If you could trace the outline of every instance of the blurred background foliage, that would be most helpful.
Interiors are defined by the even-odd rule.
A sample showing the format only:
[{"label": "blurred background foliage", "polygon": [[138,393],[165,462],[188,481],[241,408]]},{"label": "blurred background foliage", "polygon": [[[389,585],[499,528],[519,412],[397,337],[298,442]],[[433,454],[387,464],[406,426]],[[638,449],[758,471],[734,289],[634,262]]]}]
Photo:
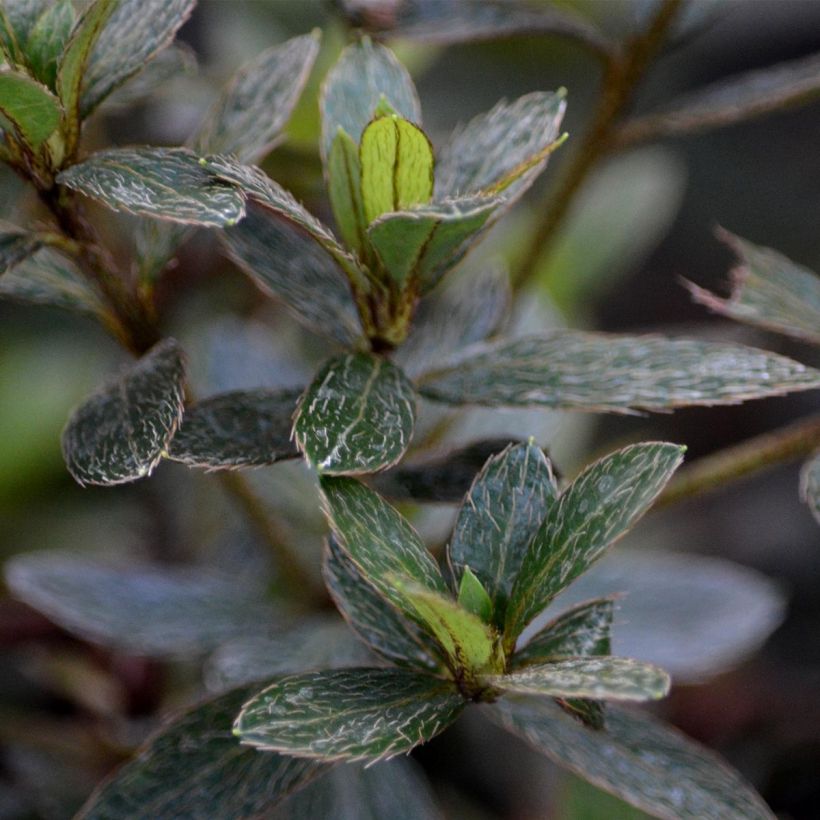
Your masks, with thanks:
[{"label": "blurred background foliage", "polygon": [[[608,330],[676,332],[755,344],[819,366],[817,349],[713,317],[690,300],[680,277],[720,291],[732,258],[712,233],[716,224],[820,270],[816,214],[820,208],[820,103],[694,136],[670,138],[615,155],[597,167],[573,203],[565,223],[537,262],[536,285],[518,323],[532,329],[550,324]],[[55,310],[0,301],[0,559],[31,550],[58,549],[216,566],[248,586],[261,577],[277,584],[265,551],[215,481],[165,462],[152,480],[125,487],[81,489],[69,478],[60,455],[59,433],[72,407],[123,360],[121,353],[92,321]],[[728,758],[753,782],[780,817],[811,818],[820,804],[820,713],[815,707],[820,675],[820,534],[796,493],[797,468],[789,464],[663,511],[646,520],[624,548],[716,556],[759,570],[786,590],[790,604],[784,621],[753,659],[706,682],[678,686],[660,709],[668,719]],[[100,778],[131,751],[161,715],[192,698],[201,686],[194,664],[163,663],[112,653],[74,639],[22,604],[2,596],[0,619],[0,819],[69,817]],[[288,140],[267,159],[264,169],[323,219],[330,220],[318,156],[318,86],[348,36],[333,4],[314,0],[202,0],[180,37],[197,59],[183,58],[184,74],[168,80],[147,100],[132,86],[98,114],[86,132],[87,149],[112,144],[182,144],[223,82],[240,64],[271,44],[319,26],[324,34],[319,62],[288,129]],[[600,79],[599,64],[578,45],[550,35],[442,46],[398,40],[392,43],[418,83],[428,133],[436,145],[454,126],[498,101],[538,89],[568,88],[567,142],[525,200],[493,232],[476,255],[517,260],[589,122]],[[245,387],[303,384],[326,351],[216,253],[212,237],[201,231],[185,245],[161,295],[169,332],[180,338],[189,354],[194,382],[202,393]],[[542,758],[489,726],[466,720],[418,753],[450,817],[634,818],[641,814],[552,769]],[[457,434],[534,435],[568,476],[597,454],[631,440],[659,438],[686,443],[692,459],[817,410],[817,394],[806,393],[727,408],[682,410],[664,417],[599,417],[524,411],[471,411]],[[702,20],[650,70],[634,109],[650,110],[690,89],[732,74],[820,51],[820,4],[806,0],[693,0]],[[317,515],[313,482],[298,462],[251,473],[252,482],[309,571],[317,573],[323,525]],[[639,0],[561,0],[611,34],[628,32],[647,3]],[[444,538],[453,510],[432,505],[417,513],[418,526],[435,542]],[[131,241],[133,222],[98,209],[95,217],[123,253]],[[0,174],[0,217],[7,217],[24,191],[5,169]]]}]

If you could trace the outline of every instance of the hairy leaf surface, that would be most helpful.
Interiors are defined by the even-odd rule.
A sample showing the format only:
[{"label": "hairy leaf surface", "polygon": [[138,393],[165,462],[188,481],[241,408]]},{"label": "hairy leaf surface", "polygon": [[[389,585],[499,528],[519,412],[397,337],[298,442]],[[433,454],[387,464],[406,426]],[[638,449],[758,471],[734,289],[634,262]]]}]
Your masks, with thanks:
[{"label": "hairy leaf surface", "polygon": [[26,44],[26,54],[33,75],[51,89],[55,88],[57,71],[61,56],[75,23],[76,16],[71,0],[57,0],[39,16],[28,37]]}]

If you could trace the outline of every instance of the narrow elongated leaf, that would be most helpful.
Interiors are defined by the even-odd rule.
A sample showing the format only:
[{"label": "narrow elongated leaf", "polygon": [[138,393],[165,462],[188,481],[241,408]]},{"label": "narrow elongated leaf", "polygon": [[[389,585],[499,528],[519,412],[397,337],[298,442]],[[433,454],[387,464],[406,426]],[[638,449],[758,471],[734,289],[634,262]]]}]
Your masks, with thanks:
[{"label": "narrow elongated leaf", "polygon": [[194,141],[194,150],[198,153],[221,153],[234,155],[242,162],[258,162],[274,147],[297,102],[319,50],[319,30],[313,33],[293,38],[260,54],[237,73],[207,115]]},{"label": "narrow elongated leaf", "polygon": [[446,586],[438,566],[408,522],[392,507],[372,491],[354,479],[322,477],[321,482],[324,508],[333,532],[364,578],[384,597],[399,609],[415,619],[415,611],[395,588],[389,577],[396,576],[417,582],[432,591],[445,592]]},{"label": "narrow elongated leaf", "polygon": [[453,404],[510,405],[539,405],[553,408],[625,413],[636,410],[658,411],[684,406],[706,406],[738,403],[747,400],[820,387],[820,372],[782,356],[746,346],[653,336],[633,336],[558,330],[545,336],[531,337],[474,348],[454,358],[447,366],[419,378],[419,391],[428,398]]},{"label": "narrow elongated leaf", "polygon": [[494,624],[503,625],[507,602],[530,542],[550,508],[556,501],[558,492],[550,465],[540,448],[533,444],[519,444],[508,448],[490,458],[476,477],[462,504],[448,548],[448,559],[456,582],[461,578],[465,566],[469,566],[487,591],[493,603]]},{"label": "narrow elongated leaf", "polygon": [[360,257],[364,256],[367,246],[365,237],[367,222],[364,212],[361,190],[361,169],[358,147],[348,134],[340,128],[334,138],[328,155],[326,173],[329,197],[335,220],[340,234],[348,247],[354,249]]},{"label": "narrow elongated leaf", "polygon": [[514,637],[565,587],[579,575],[642,516],[682,461],[684,448],[673,444],[650,442],[630,446],[606,456],[586,469],[551,507],[522,562],[520,572],[512,590],[506,616],[505,634]]},{"label": "narrow elongated leaf", "polygon": [[74,25],[76,17],[71,0],[58,0],[40,15],[30,33],[26,43],[26,54],[34,76],[50,88],[55,89],[58,64]]},{"label": "narrow elongated leaf", "polygon": [[401,370],[382,358],[368,354],[358,353],[334,358],[321,369],[300,402],[293,429],[295,441],[309,462],[321,473],[330,475],[367,473],[385,469],[399,460],[409,444],[415,422],[415,391]]},{"label": "narrow elongated leaf", "polygon": [[548,663],[530,665],[524,669],[504,675],[489,676],[488,683],[505,691],[534,694],[542,694],[560,698],[590,698],[602,700],[629,701],[643,701],[664,697],[669,691],[670,679],[667,673],[654,665],[626,658],[610,657],[583,658],[568,658]]},{"label": "narrow elongated leaf", "polygon": [[405,752],[432,738],[457,718],[466,703],[452,683],[410,670],[372,668],[327,671],[288,676],[279,679],[250,699],[243,707],[235,723],[234,731],[244,744],[295,756],[332,760],[383,760]]},{"label": "narrow elongated leaf", "polygon": [[182,351],[174,340],[167,339],[156,346],[117,378],[75,410],[68,422],[62,436],[63,456],[73,477],[82,485],[90,484],[113,485],[132,481],[150,474],[161,458],[176,430],[182,415],[184,364]]},{"label": "narrow elongated leaf", "polygon": [[83,77],[81,104],[81,113],[84,118],[112,91],[143,68],[156,53],[171,43],[177,31],[188,18],[194,8],[196,0],[119,0],[115,10],[108,20],[91,53],[87,70]]},{"label": "narrow elongated leaf", "polygon": [[59,100],[43,85],[23,74],[3,69],[0,73],[0,122],[7,128],[13,128],[27,144],[36,149],[54,132],[59,123],[61,111]]},{"label": "narrow elongated leaf", "polygon": [[820,522],[820,455],[816,455],[804,465],[801,474],[801,493],[804,499],[815,518]]},{"label": "narrow elongated leaf", "polygon": [[83,162],[74,165],[59,174],[57,182],[96,199],[113,209],[177,222],[217,227],[236,224],[245,214],[245,196],[237,187],[221,180],[202,165],[194,153],[182,148],[139,147],[114,149],[95,153]]},{"label": "narrow elongated leaf", "polygon": [[268,465],[283,459],[296,457],[297,453],[291,441],[292,414],[301,391],[295,390],[257,390],[253,391],[237,391],[216,395],[186,408],[184,420],[170,444],[168,458],[193,466],[215,470]]},{"label": "narrow elongated leaf", "polygon": [[642,712],[613,707],[607,710],[607,731],[589,729],[565,714],[548,700],[513,701],[505,699],[487,709],[487,715],[524,739],[534,748],[598,787],[655,816],[669,820],[773,820],[774,815],[742,777],[712,752]]},{"label": "narrow elongated leaf", "polygon": [[695,299],[712,310],[740,321],[820,344],[820,276],[771,249],[755,245],[722,230],[719,235],[737,254],[740,263],[731,271],[731,293],[728,299],[723,299],[692,284],[688,286]]},{"label": "narrow elongated leaf", "polygon": [[9,56],[8,62],[25,63],[25,58],[22,49],[39,17],[45,13],[51,0],[5,0],[0,15],[0,45]]},{"label": "narrow elongated leaf", "polygon": [[572,608],[548,624],[541,630],[521,649],[516,652],[513,660],[516,667],[524,666],[556,658],[593,655],[602,656],[611,654],[610,632],[613,618],[614,598],[606,598],[591,601]]},{"label": "narrow elongated leaf", "polygon": [[323,576],[327,588],[336,606],[355,632],[378,654],[399,665],[433,671],[439,668],[437,648],[431,640],[412,623],[400,614],[371,583],[367,581],[350,557],[339,545],[335,538],[330,537],[326,547],[323,566]]},{"label": "narrow elongated leaf", "polygon": [[22,261],[36,252],[41,246],[41,242],[37,235],[6,222],[0,221],[0,276],[9,271]]},{"label": "narrow elongated leaf", "polygon": [[526,95],[511,103],[503,101],[488,112],[475,118],[452,135],[439,154],[436,179],[438,199],[466,195],[476,195],[490,189],[518,168],[523,169],[520,177],[505,188],[504,197],[507,202],[511,202],[527,190],[547,164],[546,157],[531,168],[526,168],[526,162],[548,148],[559,137],[559,129],[566,106],[564,90],[557,92],[537,92]]},{"label": "narrow elongated leaf", "polygon": [[395,113],[417,125],[421,125],[421,110],[414,86],[407,71],[389,50],[365,37],[343,51],[338,61],[328,74],[322,89],[320,103],[322,122],[322,154],[326,159],[340,127],[358,144],[382,97],[386,98]]},{"label": "narrow elongated leaf", "polygon": [[135,758],[120,768],[96,790],[77,816],[79,820],[119,820],[124,817],[140,820],[153,820],[160,817],[206,820],[216,817],[249,820],[265,815],[280,801],[324,771],[326,767],[318,762],[274,754],[258,754],[255,750],[242,747],[231,731],[232,722],[242,704],[254,692],[254,687],[243,687],[200,705],[170,722],[146,742]]},{"label": "narrow elongated leaf", "polygon": [[98,644],[134,654],[165,658],[180,658],[204,654],[229,639],[250,633],[257,634],[276,625],[280,618],[275,609],[264,601],[262,590],[243,587],[241,596],[233,579],[206,570],[142,564],[118,565],[67,553],[42,552],[19,555],[6,564],[6,581],[14,594],[72,633]]}]

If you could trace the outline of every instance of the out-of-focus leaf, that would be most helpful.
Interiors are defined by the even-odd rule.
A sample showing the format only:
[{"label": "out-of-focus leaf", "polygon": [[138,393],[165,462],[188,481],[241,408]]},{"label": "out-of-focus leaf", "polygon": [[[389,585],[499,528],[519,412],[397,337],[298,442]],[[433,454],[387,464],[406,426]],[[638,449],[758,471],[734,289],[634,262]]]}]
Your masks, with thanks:
[{"label": "out-of-focus leaf", "polygon": [[820,522],[820,455],[816,455],[804,465],[801,474],[801,493],[815,518]]},{"label": "out-of-focus leaf", "polygon": [[429,638],[396,610],[364,577],[350,557],[339,545],[334,537],[328,540],[323,566],[323,575],[327,588],[337,607],[352,628],[378,654],[397,664],[434,671],[438,668],[436,648]]},{"label": "out-of-focus leaf", "polygon": [[523,738],[536,749],[588,781],[654,816],[672,820],[773,820],[774,816],[762,800],[740,776],[712,752],[642,712],[613,707],[607,709],[606,731],[590,729],[565,714],[548,699],[504,700],[486,710],[489,717]]},{"label": "out-of-focus leaf", "polygon": [[326,173],[329,197],[337,227],[347,246],[355,251],[360,257],[364,256],[366,248],[365,232],[367,224],[362,201],[361,184],[361,169],[358,147],[346,132],[340,129],[334,138],[328,155]]},{"label": "out-of-focus leaf", "polygon": [[211,397],[186,408],[184,420],[171,442],[167,458],[193,466],[216,470],[267,465],[297,455],[290,436],[293,412],[301,390],[256,390],[252,391],[236,391]]},{"label": "out-of-focus leaf", "polygon": [[505,636],[514,637],[564,588],[587,569],[611,544],[625,533],[646,511],[683,460],[683,447],[663,442],[646,442],[624,448],[608,455],[586,468],[551,507],[523,559],[520,571],[512,590],[506,614]]},{"label": "out-of-focus leaf", "polygon": [[340,126],[357,145],[365,128],[372,119],[382,97],[386,98],[395,113],[417,125],[421,125],[421,110],[413,83],[407,71],[389,50],[365,37],[345,49],[326,79],[322,91],[320,105],[322,116],[322,156],[327,157]]},{"label": "out-of-focus leaf", "polygon": [[76,17],[71,0],[58,0],[40,15],[27,38],[25,51],[34,76],[50,88],[54,89],[59,61],[74,25]]},{"label": "out-of-focus leaf", "polygon": [[465,567],[469,566],[487,591],[493,604],[493,622],[503,626],[508,599],[530,543],[551,506],[556,502],[558,491],[549,463],[540,448],[533,444],[519,444],[508,448],[490,458],[476,477],[461,506],[447,554],[456,582],[460,579]]},{"label": "out-of-focus leaf", "polygon": [[57,182],[93,198],[113,209],[183,223],[217,227],[236,224],[245,214],[245,196],[239,188],[224,181],[208,170],[192,152],[183,148],[140,147],[112,149],[96,153],[60,173]]},{"label": "out-of-focus leaf", "polygon": [[164,658],[198,656],[233,638],[249,634],[259,634],[276,625],[279,618],[276,610],[265,602],[259,589],[238,588],[231,578],[200,569],[183,569],[147,564],[117,565],[86,557],[64,553],[40,552],[19,555],[6,564],[6,582],[15,595],[69,631],[88,641],[133,654]]},{"label": "out-of-focus leaf", "polygon": [[301,93],[319,50],[319,31],[313,33],[294,38],[263,52],[238,72],[207,115],[194,140],[194,150],[198,153],[234,154],[241,162],[258,162],[274,147]]},{"label": "out-of-focus leaf", "polygon": [[159,462],[177,428],[182,416],[184,363],[182,351],[173,339],[167,339],[156,346],[128,369],[74,411],[63,432],[62,447],[65,460],[71,475],[82,485],[90,484],[113,485],[132,481],[150,474]]},{"label": "out-of-focus leaf", "polygon": [[602,656],[611,655],[611,643],[610,632],[613,618],[614,602],[613,598],[604,598],[591,601],[572,608],[548,624],[514,654],[514,663],[516,667],[560,657],[597,655]]},{"label": "out-of-focus leaf", "polygon": [[51,0],[5,0],[0,15],[0,46],[9,58],[8,62],[24,63],[25,59],[21,47],[26,43],[30,33],[39,17],[47,10]]},{"label": "out-of-focus leaf", "polygon": [[0,71],[0,124],[9,129],[13,128],[27,144],[36,149],[53,133],[59,124],[61,111],[59,100],[43,85],[26,75],[6,69]]},{"label": "out-of-focus leaf", "polygon": [[587,698],[620,701],[642,701],[661,698],[668,694],[670,683],[669,675],[659,668],[650,664],[625,658],[614,657],[568,658],[548,663],[530,665],[521,670],[504,675],[489,676],[488,683],[505,691],[528,694],[541,694],[559,698]]},{"label": "out-of-focus leaf", "polygon": [[271,816],[271,820],[318,820],[323,817],[338,820],[384,820],[389,817],[404,820],[441,820],[432,792],[417,764],[410,758],[399,758],[382,762],[376,767],[359,766],[354,764],[337,766],[280,805]]},{"label": "out-of-focus leaf", "polygon": [[9,271],[25,259],[33,254],[40,248],[42,243],[37,234],[25,230],[9,223],[0,220],[0,276]]},{"label": "out-of-focus leaf", "polygon": [[720,127],[812,101],[820,94],[820,55],[814,54],[730,77],[695,91],[670,104],[667,108],[626,122],[621,128],[617,138],[622,145],[651,138],[692,133]]},{"label": "out-of-focus leaf", "polygon": [[398,512],[375,493],[354,479],[323,477],[321,481],[324,507],[331,527],[341,546],[350,557],[363,577],[384,597],[395,606],[416,620],[414,609],[396,589],[391,579],[395,576],[417,582],[431,591],[446,592],[446,586],[438,566],[412,527]]},{"label": "out-of-focus leaf", "polygon": [[739,403],[747,399],[773,396],[820,387],[820,372],[780,355],[740,345],[668,338],[652,335],[634,336],[574,331],[559,331],[539,337],[530,337],[472,348],[453,358],[439,370],[421,376],[417,384],[421,394],[434,400],[455,404],[478,404],[490,406],[534,404],[554,408],[623,413],[638,410],[660,411],[685,406],[706,406]]},{"label": "out-of-focus leaf", "polygon": [[143,68],[156,53],[170,44],[178,30],[188,18],[194,7],[196,0],[119,0],[113,14],[109,18],[92,51],[82,83],[81,113],[84,118],[112,91]]},{"label": "out-of-focus leaf", "polygon": [[554,820],[592,820],[596,818],[606,818],[606,820],[650,820],[651,816],[620,800],[607,792],[602,791],[580,778],[568,774],[564,779],[560,802]]},{"label": "out-of-focus leaf", "polygon": [[412,385],[399,368],[382,358],[370,354],[356,353],[334,358],[321,369],[300,401],[293,429],[296,443],[307,459],[320,473],[331,475],[369,473],[387,468],[399,460],[409,444],[415,422],[415,393]]},{"label": "out-of-focus leaf", "polygon": [[275,754],[258,754],[255,750],[243,748],[230,729],[241,704],[254,692],[254,687],[243,687],[200,705],[168,724],[146,742],[135,758],[120,768],[96,790],[77,816],[79,820],[120,820],[125,817],[141,820],[176,817],[191,820],[208,820],[219,817],[235,820],[252,820],[268,813],[277,803],[325,770],[325,766],[317,762]]},{"label": "out-of-focus leaf", "polygon": [[723,299],[690,283],[689,288],[696,300],[715,311],[740,321],[820,344],[820,276],[771,249],[756,245],[722,230],[719,235],[735,252],[739,258],[739,264],[731,271],[732,289],[729,299]]},{"label": "out-of-focus leaf", "polygon": [[233,730],[244,744],[296,756],[333,760],[381,760],[406,752],[435,736],[458,717],[466,703],[453,683],[411,670],[401,669],[362,668],[309,673],[282,677],[254,696],[244,705]]}]

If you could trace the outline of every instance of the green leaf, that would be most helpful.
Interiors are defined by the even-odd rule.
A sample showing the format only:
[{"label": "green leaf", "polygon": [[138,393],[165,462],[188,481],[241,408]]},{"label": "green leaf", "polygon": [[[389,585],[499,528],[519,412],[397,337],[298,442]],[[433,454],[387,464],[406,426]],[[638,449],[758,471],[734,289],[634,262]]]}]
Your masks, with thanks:
[{"label": "green leaf", "polygon": [[322,89],[320,104],[322,119],[322,156],[326,158],[340,126],[357,145],[365,128],[371,120],[383,96],[400,117],[420,125],[421,121],[420,105],[410,76],[391,51],[366,37],[344,49],[336,64],[328,74]]},{"label": "green leaf", "polygon": [[491,598],[495,625],[503,626],[507,602],[530,542],[550,509],[555,503],[558,492],[550,465],[540,448],[533,444],[519,444],[507,448],[489,459],[475,479],[461,506],[448,549],[448,560],[457,583],[467,565],[477,576]]},{"label": "green leaf", "polygon": [[296,756],[333,760],[381,760],[406,752],[435,736],[458,717],[466,703],[452,683],[410,670],[371,668],[307,673],[280,678],[245,704],[235,723],[234,731],[244,744]]},{"label": "green leaf", "polygon": [[682,461],[684,448],[669,443],[647,442],[624,448],[608,455],[588,467],[570,486],[551,507],[529,546],[512,591],[506,615],[505,637],[513,638],[565,587],[584,571],[616,540],[632,527],[650,506]]},{"label": "green leaf", "polygon": [[58,182],[95,199],[115,210],[190,224],[217,227],[236,224],[245,214],[245,194],[235,186],[225,182],[203,166],[195,154],[184,148],[139,147],[114,149],[99,152],[61,172],[57,178]]},{"label": "green leaf", "polygon": [[31,148],[36,149],[54,132],[59,123],[61,112],[59,101],[45,86],[24,74],[2,69],[0,73],[0,123],[6,128],[13,128]]},{"label": "green leaf", "polygon": [[487,682],[504,691],[528,694],[540,694],[561,698],[587,698],[620,701],[641,701],[661,698],[668,694],[670,683],[668,674],[656,666],[631,659],[614,657],[597,657],[593,658],[568,658],[547,663],[530,665],[523,669],[504,675],[489,676]]},{"label": "green leaf", "polygon": [[41,246],[41,240],[37,234],[30,232],[9,223],[0,220],[0,276],[8,272],[21,262],[36,252]]},{"label": "green leaf", "polygon": [[76,16],[71,0],[55,0],[57,1],[40,16],[31,31],[26,43],[25,51],[34,76],[50,88],[55,90],[58,64],[75,23]]},{"label": "green leaf", "polygon": [[555,92],[535,92],[524,96],[511,103],[502,101],[490,111],[475,118],[452,135],[440,152],[436,178],[438,198],[480,194],[492,188],[519,168],[521,176],[503,190],[506,202],[513,201],[528,189],[547,164],[547,155],[533,167],[526,168],[528,161],[545,151],[556,141],[565,110],[565,91]]},{"label": "green leaf", "polygon": [[319,372],[301,400],[295,418],[293,433],[297,444],[310,464],[320,472],[329,475],[370,473],[387,468],[399,460],[409,445],[415,422],[415,391],[402,371],[383,358],[363,353],[350,353],[330,360]]},{"label": "green leaf", "polygon": [[508,405],[539,405],[552,408],[626,413],[635,410],[659,411],[685,406],[735,404],[747,400],[820,387],[820,372],[785,357],[741,345],[668,338],[653,335],[633,336],[573,331],[557,331],[548,335],[528,337],[474,348],[454,358],[446,366],[420,377],[417,388],[424,397],[453,404]]},{"label": "green leaf", "polygon": [[493,602],[481,582],[468,566],[465,565],[458,588],[457,602],[459,606],[476,616],[486,623],[492,623],[493,613]]},{"label": "green leaf", "polygon": [[808,506],[815,518],[820,523],[820,455],[816,455],[805,464],[801,472],[801,494],[805,502]]},{"label": "green leaf", "polygon": [[361,574],[387,601],[416,620],[415,610],[396,589],[388,576],[395,576],[417,582],[431,591],[446,592],[446,586],[438,566],[411,526],[398,512],[375,493],[354,479],[323,477],[321,483],[324,507],[332,531]]},{"label": "green leaf", "polygon": [[145,67],[155,54],[170,44],[178,30],[189,17],[197,0],[119,0],[115,11],[108,20],[91,53],[87,69],[83,77],[81,105],[81,115],[86,118],[109,93]]},{"label": "green leaf", "polygon": [[170,444],[167,457],[194,467],[203,467],[209,470],[230,469],[267,465],[298,456],[290,439],[293,412],[301,390],[255,390],[251,391],[235,391],[214,396],[186,408],[184,420]]},{"label": "green leaf", "polygon": [[820,344],[820,276],[771,249],[757,246],[726,231],[720,231],[719,235],[737,254],[740,263],[731,271],[732,289],[728,299],[723,299],[694,285],[688,285],[694,298],[714,311],[743,322]]},{"label": "green leaf", "polygon": [[332,143],[327,161],[327,181],[329,197],[335,220],[342,238],[348,247],[355,250],[359,257],[363,257],[367,247],[365,232],[367,224],[364,214],[361,191],[361,169],[358,147],[354,141],[340,128]]},{"label": "green leaf", "polygon": [[239,71],[208,113],[194,140],[194,150],[198,153],[234,154],[241,162],[257,162],[264,158],[277,143],[306,82],[319,50],[320,33],[317,29],[314,33],[296,37],[263,52]]},{"label": "green leaf", "polygon": [[365,216],[368,225],[383,214],[426,204],[431,200],[433,189],[433,168],[434,162],[432,145],[422,130],[405,119],[395,115],[376,118],[363,130],[359,148],[361,172],[361,191]]},{"label": "green leaf", "polygon": [[0,10],[0,47],[7,56],[7,62],[11,65],[15,63],[22,66],[26,61],[23,48],[27,41],[31,31],[40,16],[46,12],[52,0],[4,0]]},{"label": "green leaf", "polygon": [[505,699],[486,709],[488,716],[524,739],[537,750],[596,786],[655,816],[672,820],[773,820],[774,815],[749,785],[717,755],[642,712],[610,707],[607,712],[607,731],[591,730],[565,714],[548,700],[513,701]]},{"label": "green leaf", "polygon": [[332,536],[327,542],[323,566],[323,576],[327,589],[340,612],[352,628],[376,653],[398,665],[434,671],[439,668],[437,646],[411,622],[401,615],[372,584],[367,581],[350,557]]},{"label": "green leaf", "polygon": [[386,269],[397,282],[402,283],[411,278],[419,281],[422,294],[430,291],[445,273],[460,260],[477,237],[501,202],[498,198],[475,196],[455,199],[416,208],[412,210],[384,214],[368,227],[368,238]]},{"label": "green leaf", "polygon": [[132,481],[150,474],[159,462],[176,430],[182,415],[184,364],[182,351],[173,339],[165,339],[73,412],[63,433],[62,444],[64,458],[71,474],[82,485],[90,484],[113,485]]},{"label": "green leaf", "polygon": [[154,820],[161,817],[206,820],[217,817],[245,820],[266,816],[276,804],[324,771],[327,767],[316,762],[274,754],[261,754],[241,746],[231,732],[232,722],[241,705],[253,692],[255,687],[243,687],[195,707],[169,723],[150,738],[133,759],[120,768],[94,792],[77,816],[78,820],[120,820],[125,817],[135,820]]},{"label": "green leaf", "polygon": [[610,633],[614,609],[614,598],[605,598],[591,601],[574,607],[552,621],[531,638],[523,648],[516,651],[513,659],[514,667],[525,666],[534,663],[539,663],[556,658],[579,656],[605,656],[611,654],[611,646]]},{"label": "green leaf", "polygon": [[134,655],[162,658],[182,658],[200,655],[231,639],[250,633],[256,634],[277,624],[282,616],[263,599],[263,590],[244,586],[239,596],[235,579],[201,569],[135,563],[118,565],[75,554],[45,551],[18,555],[5,565],[6,580],[12,593],[70,632],[85,640]]}]

